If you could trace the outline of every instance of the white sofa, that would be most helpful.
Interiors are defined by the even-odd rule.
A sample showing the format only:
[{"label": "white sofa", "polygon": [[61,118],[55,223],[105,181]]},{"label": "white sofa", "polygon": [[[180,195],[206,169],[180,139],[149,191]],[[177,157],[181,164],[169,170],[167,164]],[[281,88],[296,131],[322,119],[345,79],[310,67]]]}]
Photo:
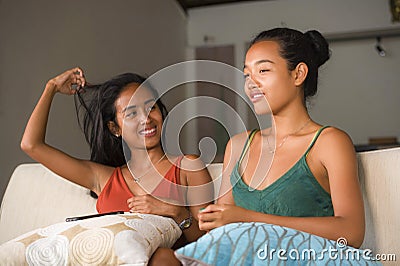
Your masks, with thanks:
[{"label": "white sofa", "polygon": [[[64,221],[66,217],[96,213],[95,199],[90,196],[88,190],[72,183],[56,175],[38,163],[26,163],[18,166],[13,173],[8,185],[1,205],[0,216],[0,244],[26,232],[55,223]],[[379,254],[395,254],[400,261],[400,242],[398,238],[400,227],[400,148],[394,148],[358,153],[360,179],[364,195],[366,215],[366,231],[365,238],[362,248],[368,248]],[[220,176],[223,164],[212,164],[208,168],[213,178]],[[396,264],[388,262],[387,264]]]}]

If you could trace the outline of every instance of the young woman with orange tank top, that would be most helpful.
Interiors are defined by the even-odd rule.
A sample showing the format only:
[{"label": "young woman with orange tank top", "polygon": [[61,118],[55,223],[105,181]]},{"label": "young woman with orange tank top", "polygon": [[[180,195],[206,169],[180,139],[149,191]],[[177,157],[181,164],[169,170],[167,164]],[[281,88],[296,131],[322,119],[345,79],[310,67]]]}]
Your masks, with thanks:
[{"label": "young woman with orange tank top", "polygon": [[[163,121],[167,115],[166,108],[159,99],[157,91],[149,86],[140,86],[146,80],[139,75],[131,73],[122,74],[98,85],[87,85],[83,70],[77,67],[69,70],[49,80],[27,124],[20,147],[31,157],[62,177],[89,189],[98,196],[97,209],[99,213],[119,211],[146,213],[171,217],[178,223],[183,231],[179,244],[193,241],[205,233],[198,228],[197,215],[199,209],[212,202],[213,191],[201,195],[201,201],[189,193],[185,188],[205,184],[212,184],[210,175],[204,165],[196,155],[190,155],[174,157],[164,153],[161,143]],[[46,127],[51,106],[54,96],[58,93],[77,96],[79,101],[77,108],[81,124],[90,147],[91,156],[90,160],[77,159],[45,143]]]},{"label": "young woman with orange tank top", "polygon": [[[272,127],[242,133],[232,137],[226,147],[223,168],[222,184],[217,203],[208,206],[198,214],[200,229],[208,231],[233,223],[242,222],[257,222],[291,228],[335,241],[343,236],[351,247],[359,247],[363,241],[365,226],[363,201],[358,179],[356,153],[350,137],[343,131],[334,127],[323,126],[312,120],[306,106],[306,100],[317,93],[318,68],[330,58],[328,43],[320,33],[314,30],[303,33],[293,29],[277,28],[262,32],[252,41],[246,54],[244,63],[245,91],[252,104],[257,115],[272,115]],[[187,255],[184,250],[174,254],[172,250],[160,249],[153,258],[169,258],[169,266],[181,263],[173,256],[180,253]],[[239,246],[231,244],[233,248],[227,253],[233,252]],[[197,253],[188,253],[199,261]],[[220,241],[220,235],[212,234]],[[252,256],[250,252],[242,256]],[[206,252],[204,256],[213,256]]]}]

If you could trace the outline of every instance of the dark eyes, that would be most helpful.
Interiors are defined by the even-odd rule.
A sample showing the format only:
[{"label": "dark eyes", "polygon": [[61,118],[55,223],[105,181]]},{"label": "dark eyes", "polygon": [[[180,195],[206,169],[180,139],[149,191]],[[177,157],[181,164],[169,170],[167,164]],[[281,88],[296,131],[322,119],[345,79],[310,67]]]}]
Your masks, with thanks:
[{"label": "dark eyes", "polygon": [[133,117],[138,113],[135,111],[131,112],[125,114],[125,118],[129,118]]},{"label": "dark eyes", "polygon": [[[125,114],[125,118],[132,118],[136,116],[137,115],[137,111],[130,111],[132,112],[128,112]],[[151,105],[153,106],[146,107],[145,111],[148,113],[149,113],[157,108],[156,107],[155,105]]]},{"label": "dark eyes", "polygon": [[[260,74],[265,73],[271,71],[268,69],[260,69],[258,73]],[[246,79],[249,78],[250,75],[248,74],[244,74],[244,78]]]},{"label": "dark eyes", "polygon": [[157,106],[153,105],[147,108],[148,113],[149,112],[152,111],[156,109],[156,107]]}]

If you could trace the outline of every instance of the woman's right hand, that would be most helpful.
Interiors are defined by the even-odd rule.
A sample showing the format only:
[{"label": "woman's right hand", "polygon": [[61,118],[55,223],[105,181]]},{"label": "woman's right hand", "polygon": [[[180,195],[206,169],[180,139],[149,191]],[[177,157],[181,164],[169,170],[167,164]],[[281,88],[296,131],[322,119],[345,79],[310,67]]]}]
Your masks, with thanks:
[{"label": "woman's right hand", "polygon": [[243,217],[247,217],[248,210],[238,206],[230,204],[210,204],[204,209],[199,212],[198,215],[199,226],[200,230],[209,231],[213,229],[224,225],[229,223],[238,222],[244,222]]},{"label": "woman's right hand", "polygon": [[[79,87],[83,87],[86,82],[82,69],[77,66],[51,79],[47,82],[46,86],[27,123],[21,142],[21,149],[34,160],[41,163],[53,172],[72,182],[92,190],[98,194],[100,191],[100,183],[105,175],[109,177],[113,168],[109,167],[89,161],[80,159],[73,157],[62,151],[46,143],[46,132],[48,120],[52,102],[57,92],[69,95],[79,92]],[[77,88],[72,88],[75,83]]]},{"label": "woman's right hand", "polygon": [[[86,81],[82,69],[78,67],[75,67],[75,68],[68,70],[61,74],[55,77],[48,81],[47,86],[49,86],[57,92],[64,94],[71,95],[77,93],[79,88],[81,88],[85,85]],[[73,88],[73,84],[74,85],[78,86],[75,88]]]}]

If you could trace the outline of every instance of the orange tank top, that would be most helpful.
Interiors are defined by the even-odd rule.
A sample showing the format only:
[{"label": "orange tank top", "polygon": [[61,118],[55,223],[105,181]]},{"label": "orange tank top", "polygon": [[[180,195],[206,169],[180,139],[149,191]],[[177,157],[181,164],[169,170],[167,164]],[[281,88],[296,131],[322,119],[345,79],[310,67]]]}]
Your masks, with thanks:
[{"label": "orange tank top", "polygon": [[[135,196],[130,190],[122,174],[121,168],[117,167],[113,172],[97,199],[96,208],[99,213],[103,213],[117,211],[122,211],[129,212],[127,201],[130,198]],[[166,173],[163,180],[158,185],[151,194],[156,197],[160,197],[172,199],[182,204],[184,203],[184,198],[181,191],[180,192],[179,187],[174,184],[180,185],[180,163],[183,157],[181,155],[177,160]]]}]

